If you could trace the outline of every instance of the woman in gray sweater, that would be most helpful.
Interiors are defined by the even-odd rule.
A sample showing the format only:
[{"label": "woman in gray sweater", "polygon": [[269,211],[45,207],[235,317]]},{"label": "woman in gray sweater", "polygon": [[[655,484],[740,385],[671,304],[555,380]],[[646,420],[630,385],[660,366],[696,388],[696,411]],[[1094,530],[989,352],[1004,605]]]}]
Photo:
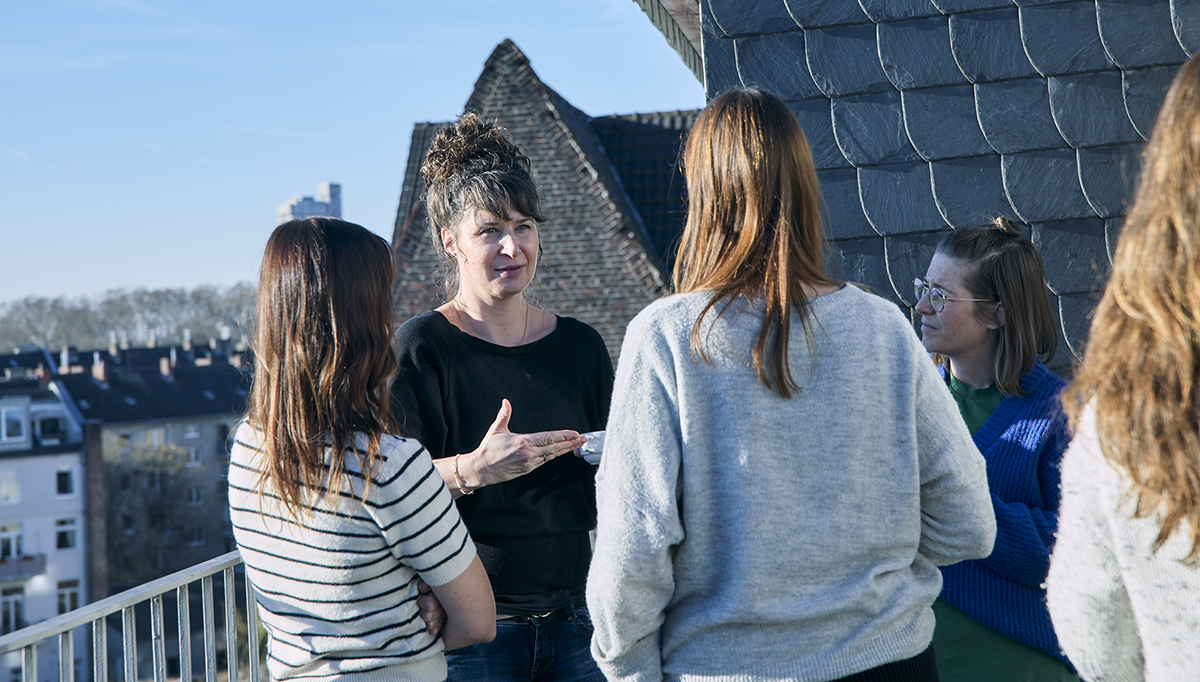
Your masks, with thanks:
[{"label": "woman in gray sweater", "polygon": [[610,680],[837,680],[937,680],[930,642],[935,621],[930,606],[941,589],[940,565],[988,555],[996,526],[982,461],[946,387],[897,306],[827,276],[816,175],[805,137],[790,110],[776,97],[760,90],[736,90],[716,98],[697,119],[683,155],[691,205],[673,278],[677,293],[648,307],[630,324],[621,351],[604,455],[598,475],[599,527],[586,593],[594,622],[592,653]]}]

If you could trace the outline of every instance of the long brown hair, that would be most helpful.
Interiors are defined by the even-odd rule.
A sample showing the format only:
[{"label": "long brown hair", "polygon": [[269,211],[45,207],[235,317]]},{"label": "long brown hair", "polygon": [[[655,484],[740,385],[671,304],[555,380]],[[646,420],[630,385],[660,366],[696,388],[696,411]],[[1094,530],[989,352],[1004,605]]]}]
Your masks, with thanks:
[{"label": "long brown hair", "polygon": [[1200,57],[1193,57],[1178,73],[1166,97],[1144,158],[1144,166],[1135,202],[1123,226],[1114,260],[1114,269],[1092,323],[1085,359],[1063,402],[1076,427],[1087,402],[1094,402],[1098,438],[1106,458],[1131,478],[1137,518],[1156,514],[1160,525],[1156,551],[1184,521],[1190,526],[1191,549],[1185,561],[1194,565],[1200,558],[1200,355]]},{"label": "long brown hair", "polygon": [[[390,427],[388,380],[399,368],[392,340],[394,324],[391,296],[394,267],[388,243],[359,225],[329,218],[309,218],[280,224],[267,241],[260,274],[254,349],[256,367],[247,419],[261,434],[264,466],[259,483],[260,492],[270,482],[290,514],[297,518],[325,495],[325,451],[332,452],[327,481],[331,490],[344,478],[347,452],[359,457],[367,482],[379,452],[379,439]],[[355,432],[366,435],[366,451],[356,448]]]},{"label": "long brown hair", "polygon": [[465,113],[457,121],[439,130],[421,168],[421,173],[426,185],[425,200],[429,216],[429,237],[436,253],[440,253],[444,288],[447,298],[453,298],[459,289],[457,261],[446,252],[440,233],[442,229],[454,230],[466,211],[478,208],[486,211],[503,220],[508,220],[510,208],[541,223],[544,219],[541,212],[539,190],[530,173],[530,160],[509,137],[505,130],[493,123],[487,122],[474,113]]},{"label": "long brown hair", "polygon": [[[991,226],[956,229],[936,247],[936,253],[969,264],[964,281],[969,297],[999,303],[1004,313],[1003,322],[994,333],[996,342],[993,366],[993,381],[1003,394],[1020,396],[1026,394],[1019,384],[1019,379],[1033,368],[1039,357],[1051,358],[1057,350],[1057,340],[1053,319],[1046,293],[1043,261],[1035,245],[1023,236],[1018,226],[1000,216]],[[973,303],[977,315],[995,315],[995,305]],[[949,358],[935,353],[934,360],[941,366],[948,366]]]},{"label": "long brown hair", "polygon": [[719,316],[736,297],[761,297],[765,304],[765,312],[751,358],[760,384],[788,398],[801,387],[793,379],[787,358],[792,315],[796,313],[807,337],[811,335],[808,296],[804,285],[837,284],[824,271],[828,248],[820,215],[820,192],[809,145],[795,116],[778,97],[761,89],[730,90],[714,99],[698,117],[688,137],[683,162],[688,191],[688,216],[673,274],[676,292],[712,291],[714,295],[697,318],[691,334],[692,353],[708,361],[700,326],[706,315],[720,303]]}]

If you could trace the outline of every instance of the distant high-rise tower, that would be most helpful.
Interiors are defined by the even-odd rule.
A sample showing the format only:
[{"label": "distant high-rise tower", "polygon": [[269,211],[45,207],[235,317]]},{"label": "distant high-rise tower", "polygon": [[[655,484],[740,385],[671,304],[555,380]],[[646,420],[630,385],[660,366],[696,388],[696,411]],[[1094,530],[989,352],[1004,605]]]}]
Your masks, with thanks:
[{"label": "distant high-rise tower", "polygon": [[277,207],[277,224],[281,224],[290,220],[315,216],[341,218],[341,185],[336,183],[320,183],[316,197],[296,195],[292,200]]}]

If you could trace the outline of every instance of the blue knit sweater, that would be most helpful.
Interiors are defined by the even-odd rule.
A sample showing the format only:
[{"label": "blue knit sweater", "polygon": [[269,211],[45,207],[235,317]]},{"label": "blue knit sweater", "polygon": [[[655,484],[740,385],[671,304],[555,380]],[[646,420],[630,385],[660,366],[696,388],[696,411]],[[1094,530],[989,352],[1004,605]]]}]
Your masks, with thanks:
[{"label": "blue knit sweater", "polygon": [[943,598],[968,616],[987,627],[1069,664],[1060,648],[1051,623],[1042,586],[1048,571],[1060,500],[1060,461],[1071,439],[1058,396],[1065,382],[1039,363],[1019,380],[1026,396],[1006,396],[973,438],[987,464],[987,475],[997,522],[997,536],[992,554],[984,559],[966,561],[943,567]]}]

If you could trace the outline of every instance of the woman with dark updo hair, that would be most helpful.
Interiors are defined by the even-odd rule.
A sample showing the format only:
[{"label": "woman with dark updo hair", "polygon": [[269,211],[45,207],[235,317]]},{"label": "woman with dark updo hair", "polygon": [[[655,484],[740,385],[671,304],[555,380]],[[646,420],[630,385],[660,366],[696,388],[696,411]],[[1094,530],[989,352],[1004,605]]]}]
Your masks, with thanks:
[{"label": "woman with dark updo hair", "polygon": [[614,371],[601,335],[583,322],[549,313],[529,304],[524,294],[535,273],[540,253],[539,224],[544,220],[529,160],[500,128],[468,113],[439,133],[422,167],[432,242],[445,259],[447,303],[405,322],[399,330],[400,370],[393,389],[402,434],[419,439],[429,450],[470,531],[495,591],[498,634],[493,642],[464,648],[447,657],[451,680],[562,680],[603,679],[588,650],[592,628],[583,596],[591,552],[589,533],[596,524],[594,468],[582,458],[568,455],[587,441],[579,434],[605,428]]}]

